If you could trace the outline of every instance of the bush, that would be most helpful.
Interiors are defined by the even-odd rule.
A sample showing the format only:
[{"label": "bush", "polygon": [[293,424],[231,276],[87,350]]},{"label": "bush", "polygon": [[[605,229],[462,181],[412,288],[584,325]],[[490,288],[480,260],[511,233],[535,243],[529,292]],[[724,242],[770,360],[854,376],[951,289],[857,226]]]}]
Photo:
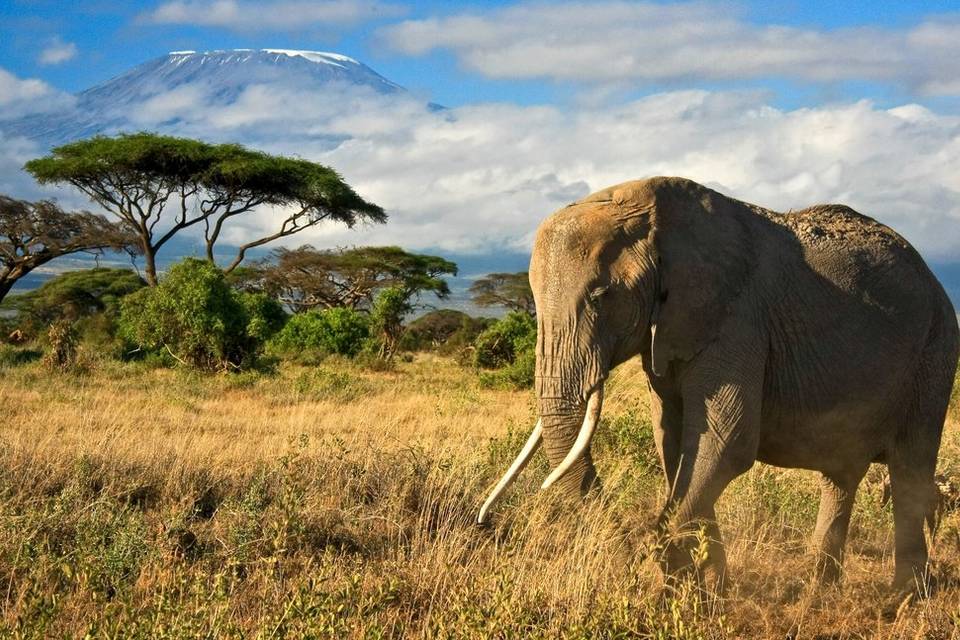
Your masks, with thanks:
[{"label": "bush", "polygon": [[73,323],[65,319],[59,319],[50,326],[47,336],[49,349],[43,358],[43,363],[49,368],[61,371],[69,370],[77,362],[77,351],[78,335]]},{"label": "bush", "polygon": [[531,388],[534,382],[535,368],[535,352],[532,347],[519,353],[515,358],[514,362],[500,369],[487,372],[480,372],[480,383],[482,387],[488,388],[511,389],[518,390]]},{"label": "bush", "polygon": [[398,285],[381,290],[375,299],[370,313],[370,332],[373,339],[372,348],[383,359],[391,359],[396,351],[403,332],[403,318],[413,310],[409,300],[410,294]]},{"label": "bush", "polygon": [[441,309],[431,311],[410,323],[400,342],[400,349],[410,351],[421,351],[434,350],[446,354],[454,353],[473,344],[479,334],[496,321],[488,318],[474,318],[463,312],[451,309]]},{"label": "bush", "polygon": [[504,367],[514,363],[519,355],[527,351],[533,352],[536,342],[537,330],[535,318],[523,312],[511,312],[480,333],[475,342],[474,364],[481,368],[494,369]]},{"label": "bush", "polygon": [[[17,325],[30,335],[38,335],[47,327],[62,319],[74,321],[97,317],[102,318],[94,323],[99,327],[113,329],[113,323],[118,313],[121,299],[146,285],[137,273],[129,269],[95,268],[65,272],[45,282],[35,290],[12,297],[3,305],[17,311]],[[78,331],[84,335],[86,327],[78,324]]]},{"label": "bush", "polygon": [[285,327],[288,316],[278,301],[264,293],[237,292],[236,294],[247,315],[247,334],[261,343],[265,343]]},{"label": "bush", "polygon": [[353,357],[360,352],[369,336],[369,322],[366,316],[352,309],[346,308],[333,308],[322,310],[314,310],[293,315],[272,341],[272,345],[282,351],[297,352],[307,350],[316,350]]},{"label": "bush", "polygon": [[265,296],[235,292],[227,283],[222,272],[215,265],[203,260],[187,258],[171,268],[157,287],[141,289],[122,300],[119,325],[121,335],[134,344],[151,351],[166,351],[181,363],[207,370],[248,367],[254,363],[263,343],[282,323],[282,311],[276,303],[268,302]]},{"label": "bush", "polygon": [[477,338],[475,342],[474,363],[477,367],[500,370],[481,374],[480,381],[483,386],[492,387],[521,389],[533,386],[535,365],[535,350],[537,334],[536,320],[526,312],[512,312],[483,331]]}]

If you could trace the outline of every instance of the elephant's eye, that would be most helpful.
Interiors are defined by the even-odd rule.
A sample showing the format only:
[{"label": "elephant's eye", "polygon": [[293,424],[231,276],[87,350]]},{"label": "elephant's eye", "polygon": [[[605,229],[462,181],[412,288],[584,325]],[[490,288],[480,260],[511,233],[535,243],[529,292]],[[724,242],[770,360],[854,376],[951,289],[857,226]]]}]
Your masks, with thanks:
[{"label": "elephant's eye", "polygon": [[608,291],[608,287],[604,286],[600,286],[595,288],[589,293],[589,297],[592,302],[596,302]]}]

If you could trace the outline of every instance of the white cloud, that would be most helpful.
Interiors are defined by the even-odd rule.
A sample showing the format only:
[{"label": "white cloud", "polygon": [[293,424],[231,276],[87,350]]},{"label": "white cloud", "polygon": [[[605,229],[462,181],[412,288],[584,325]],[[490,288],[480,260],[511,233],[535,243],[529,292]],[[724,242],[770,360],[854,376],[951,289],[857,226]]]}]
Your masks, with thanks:
[{"label": "white cloud", "polygon": [[727,3],[654,4],[615,2],[526,3],[486,12],[407,21],[382,28],[381,36],[391,48],[414,56],[439,48],[451,50],[465,67],[493,78],[546,78],[594,83],[668,83],[695,80],[721,81],[781,77],[817,83],[850,80],[866,80],[895,83],[926,94],[960,94],[960,15],[943,16],[903,30],[862,27],[827,30],[756,24],[739,18]]},{"label": "white cloud", "polygon": [[[960,119],[911,104],[884,110],[867,101],[790,110],[768,106],[765,93],[680,91],[657,94],[619,106],[583,106],[568,111],[553,107],[479,104],[431,113],[412,97],[381,96],[354,88],[318,93],[268,85],[253,85],[227,107],[202,99],[183,109],[181,99],[191,91],[183,87],[168,102],[179,106],[175,133],[224,140],[247,140],[272,152],[307,157],[337,168],[363,195],[387,208],[392,218],[386,226],[350,231],[334,225],[293,237],[291,244],[312,241],[322,245],[396,243],[412,248],[440,247],[452,251],[527,250],[538,222],[555,209],[587,193],[621,181],[652,175],[683,175],[736,197],[783,211],[822,202],[842,202],[894,226],[930,256],[948,259],[960,250]],[[234,240],[269,227],[272,215],[266,211],[233,228]],[[158,122],[170,117],[170,111],[161,111]]]},{"label": "white cloud", "polygon": [[57,65],[68,61],[76,57],[78,51],[77,47],[74,43],[62,41],[59,37],[55,37],[49,43],[40,53],[38,57],[38,62],[43,65]]},{"label": "white cloud", "polygon": [[[410,95],[384,96],[353,87],[314,92],[293,87],[255,84],[226,106],[200,85],[188,85],[150,99],[132,118],[138,127],[211,140],[241,141],[272,152],[309,158],[336,168],[363,196],[385,207],[391,216],[387,225],[351,230],[332,224],[289,238],[288,244],[314,243],[318,246],[396,244],[412,249],[489,252],[529,249],[537,224],[556,209],[592,191],[626,180],[655,175],[684,175],[733,196],[782,211],[823,202],[843,202],[896,228],[930,258],[955,261],[960,249],[960,119],[912,103],[884,110],[867,101],[788,110],[771,107],[762,92],[669,91],[621,105],[586,105],[568,109],[504,104],[479,104],[432,112]],[[225,241],[247,240],[276,225],[276,212],[265,210],[239,220],[229,228]],[[22,165],[26,151],[0,168]]]},{"label": "white cloud", "polygon": [[145,21],[157,24],[185,24],[197,26],[218,27],[241,31],[294,31],[319,26],[341,26],[355,24],[374,19],[397,16],[405,12],[401,6],[372,0],[325,0],[316,1],[294,0],[276,0],[265,2],[246,0],[174,0],[165,3],[143,17]]},{"label": "white cloud", "polygon": [[17,118],[27,114],[43,112],[59,109],[72,104],[73,97],[58,90],[43,81],[36,79],[21,79],[0,67],[0,120]]}]

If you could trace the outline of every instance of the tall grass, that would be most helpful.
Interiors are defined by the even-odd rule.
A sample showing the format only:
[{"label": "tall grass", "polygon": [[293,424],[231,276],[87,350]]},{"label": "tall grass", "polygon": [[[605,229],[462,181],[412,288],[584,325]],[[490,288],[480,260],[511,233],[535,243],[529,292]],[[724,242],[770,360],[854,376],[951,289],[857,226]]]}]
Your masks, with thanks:
[{"label": "tall grass", "polygon": [[[812,586],[813,559],[806,545],[816,514],[817,480],[812,474],[758,466],[731,485],[717,507],[728,545],[732,580],[724,596],[700,594],[693,584],[663,585],[648,524],[664,496],[646,408],[645,380],[635,363],[620,368],[611,383],[594,453],[605,481],[603,494],[573,506],[551,492],[536,492],[548,466],[539,454],[501,504],[489,529],[473,524],[486,491],[516,454],[535,420],[532,395],[481,387],[474,375],[444,359],[424,357],[388,372],[373,372],[333,358],[314,368],[284,364],[273,373],[207,377],[137,364],[96,363],[80,375],[52,375],[40,363],[8,357],[0,368],[0,634],[13,637],[209,638],[377,638],[390,637],[509,638],[952,637],[960,636],[960,514],[947,514],[933,549],[938,575],[946,577],[931,598],[900,609],[884,589],[892,574],[892,526],[889,505],[881,506],[879,467],[860,490],[843,586],[822,590]],[[960,470],[960,433],[955,403],[943,450],[943,469]]]}]

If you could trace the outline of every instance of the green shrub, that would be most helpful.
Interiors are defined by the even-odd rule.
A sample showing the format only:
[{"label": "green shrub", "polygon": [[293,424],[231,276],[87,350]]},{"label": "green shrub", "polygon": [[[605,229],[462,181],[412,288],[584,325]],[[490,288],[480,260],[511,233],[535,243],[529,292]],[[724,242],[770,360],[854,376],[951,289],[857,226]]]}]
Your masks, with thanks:
[{"label": "green shrub", "polygon": [[247,334],[261,343],[265,343],[280,331],[285,325],[288,316],[276,299],[262,293],[239,292],[235,294],[247,314]]},{"label": "green shrub", "polygon": [[[17,325],[29,335],[40,335],[49,326],[61,319],[76,321],[100,316],[102,320],[95,323],[99,330],[115,330],[114,321],[119,311],[121,299],[146,285],[137,273],[129,269],[94,268],[66,272],[46,281],[37,289],[12,297],[3,305],[17,311]],[[84,338],[87,329],[78,322],[77,330]]]},{"label": "green shrub", "polygon": [[511,312],[480,333],[475,342],[474,364],[481,368],[493,369],[507,366],[514,363],[523,352],[534,350],[536,342],[537,330],[535,318],[523,312]]},{"label": "green shrub", "polygon": [[486,369],[498,369],[491,372],[482,372],[480,376],[481,385],[487,387],[521,389],[533,386],[535,365],[535,351],[537,332],[535,319],[526,313],[517,311],[510,313],[480,333],[475,342],[474,361],[475,366]]},{"label": "green shrub", "polygon": [[451,309],[438,309],[427,313],[410,323],[400,342],[400,349],[408,351],[425,351],[432,350],[445,354],[452,354],[472,345],[481,332],[496,321],[488,318],[474,318],[463,312]]},{"label": "green shrub", "polygon": [[229,287],[220,269],[205,260],[187,258],[172,267],[157,287],[142,289],[122,299],[119,326],[122,337],[141,348],[154,352],[165,351],[181,363],[207,370],[231,369],[252,366],[265,339],[280,323],[277,308],[256,295],[237,293]]},{"label": "green shrub", "polygon": [[531,388],[534,382],[535,364],[535,351],[530,347],[517,355],[514,361],[503,368],[491,371],[480,372],[480,383],[482,387],[491,388],[520,390]]},{"label": "green shrub", "polygon": [[403,324],[404,317],[412,311],[409,292],[398,286],[386,288],[379,292],[374,301],[370,316],[370,332],[373,343],[370,347],[383,359],[390,359],[395,354],[404,329]]},{"label": "green shrub", "polygon": [[355,356],[360,352],[369,336],[369,322],[366,316],[350,308],[333,308],[322,310],[315,310],[293,315],[272,341],[272,345],[282,351],[297,352],[308,350],[317,350],[340,355]]}]

